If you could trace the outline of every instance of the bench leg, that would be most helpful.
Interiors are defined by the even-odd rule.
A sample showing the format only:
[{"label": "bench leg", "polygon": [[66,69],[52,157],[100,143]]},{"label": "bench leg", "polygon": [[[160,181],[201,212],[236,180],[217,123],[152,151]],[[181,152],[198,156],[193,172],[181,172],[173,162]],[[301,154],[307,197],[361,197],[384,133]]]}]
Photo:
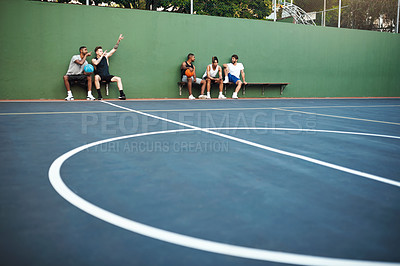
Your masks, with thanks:
[{"label": "bench leg", "polygon": [[226,94],[227,87],[226,89],[227,85],[226,84],[222,85],[224,86],[224,90],[225,94],[224,92],[225,96]]},{"label": "bench leg", "polygon": [[109,94],[109,85],[107,82],[105,86],[106,92],[107,97]]},{"label": "bench leg", "polygon": [[242,94],[243,95],[245,95],[246,85],[243,85]]},{"label": "bench leg", "polygon": [[179,89],[179,94],[181,97],[182,93],[182,85],[178,85]]},{"label": "bench leg", "polygon": [[281,85],[280,94],[281,96],[283,93],[283,91],[287,85]]}]

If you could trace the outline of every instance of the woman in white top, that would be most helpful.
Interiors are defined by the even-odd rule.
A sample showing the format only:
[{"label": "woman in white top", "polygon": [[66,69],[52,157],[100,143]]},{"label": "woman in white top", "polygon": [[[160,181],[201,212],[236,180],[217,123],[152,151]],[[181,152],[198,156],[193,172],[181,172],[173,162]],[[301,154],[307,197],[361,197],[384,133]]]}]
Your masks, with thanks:
[{"label": "woman in white top", "polygon": [[[219,85],[219,99],[226,99],[222,92],[223,90],[222,68],[218,65],[218,59],[215,55],[213,58],[212,56],[212,64],[208,65],[203,77],[206,81],[207,87],[207,94],[206,99],[211,99],[210,93],[211,83],[218,83]],[[219,77],[217,79],[217,73]]]}]

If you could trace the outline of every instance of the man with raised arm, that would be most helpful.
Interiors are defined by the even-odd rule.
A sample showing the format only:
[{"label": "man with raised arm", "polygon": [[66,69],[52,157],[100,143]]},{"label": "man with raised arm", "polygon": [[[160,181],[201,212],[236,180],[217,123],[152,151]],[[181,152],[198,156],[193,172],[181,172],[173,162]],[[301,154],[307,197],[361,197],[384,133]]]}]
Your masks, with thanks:
[{"label": "man with raised arm", "polygon": [[121,78],[113,75],[110,75],[109,70],[109,58],[115,53],[119,46],[120,41],[124,39],[121,33],[116,44],[111,50],[111,51],[107,53],[107,50],[103,51],[101,46],[97,46],[95,49],[96,57],[92,59],[92,63],[95,67],[95,85],[98,95],[98,100],[102,100],[102,97],[100,89],[100,81],[111,82],[116,82],[120,93],[119,99],[125,101],[126,97],[123,90],[122,82]]},{"label": "man with raised arm", "polygon": [[[243,83],[245,85],[248,83],[245,80],[245,78],[244,67],[242,63],[238,63],[238,57],[235,53],[231,58],[231,63],[227,64],[223,64],[225,74],[225,78],[224,83],[227,83],[232,82],[237,85],[235,90],[232,96],[233,99],[238,99],[237,93],[238,93]],[[243,82],[240,79],[240,74],[241,74],[243,81]]]},{"label": "man with raised arm", "polygon": [[67,73],[63,76],[64,83],[67,90],[67,96],[65,99],[66,101],[70,101],[74,100],[70,87],[71,83],[78,83],[85,86],[87,85],[88,91],[87,100],[96,100],[92,95],[91,89],[92,87],[92,80],[91,73],[85,73],[84,68],[88,63],[86,60],[88,56],[92,56],[85,46],[81,46],[79,49],[80,54],[72,56]]}]

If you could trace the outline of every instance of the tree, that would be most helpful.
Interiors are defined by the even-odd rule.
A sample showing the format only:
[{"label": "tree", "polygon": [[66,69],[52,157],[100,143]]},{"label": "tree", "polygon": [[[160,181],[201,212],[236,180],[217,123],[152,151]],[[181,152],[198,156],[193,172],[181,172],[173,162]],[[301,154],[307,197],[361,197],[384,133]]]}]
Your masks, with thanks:
[{"label": "tree", "polygon": [[[271,0],[194,0],[194,11],[196,14],[216,16],[232,17],[236,17],[254,19],[263,19],[271,13]],[[158,0],[157,3],[157,7],[162,7],[166,10],[171,10],[177,12],[186,13],[190,13],[190,0]]]},{"label": "tree", "polygon": [[344,0],[345,4],[349,6],[343,11],[342,22],[344,27],[357,29],[374,30],[379,29],[379,23],[376,22],[381,18],[384,22],[381,29],[387,31],[392,31],[395,24],[397,13],[396,15],[397,0],[384,0],[376,1],[354,0]]}]

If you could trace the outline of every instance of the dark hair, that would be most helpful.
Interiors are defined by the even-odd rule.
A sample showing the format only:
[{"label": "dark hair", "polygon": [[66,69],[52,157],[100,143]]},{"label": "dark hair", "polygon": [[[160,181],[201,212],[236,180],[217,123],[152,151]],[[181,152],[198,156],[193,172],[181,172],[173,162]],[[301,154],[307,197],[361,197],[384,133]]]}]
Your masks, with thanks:
[{"label": "dark hair", "polygon": [[96,54],[97,50],[102,49],[102,46],[98,46],[95,48],[95,52]]},{"label": "dark hair", "polygon": [[86,46],[82,46],[79,48],[79,52],[81,52],[82,49],[87,48]]},{"label": "dark hair", "polygon": [[193,53],[189,53],[187,56],[187,60],[188,59],[192,56],[194,56],[194,54]]},{"label": "dark hair", "polygon": [[215,56],[213,56],[212,58],[212,62],[213,64],[215,60],[216,61],[219,62],[217,57]]},{"label": "dark hair", "polygon": [[232,54],[232,58],[236,58],[234,59],[238,60],[238,55],[234,54],[233,56]]}]

